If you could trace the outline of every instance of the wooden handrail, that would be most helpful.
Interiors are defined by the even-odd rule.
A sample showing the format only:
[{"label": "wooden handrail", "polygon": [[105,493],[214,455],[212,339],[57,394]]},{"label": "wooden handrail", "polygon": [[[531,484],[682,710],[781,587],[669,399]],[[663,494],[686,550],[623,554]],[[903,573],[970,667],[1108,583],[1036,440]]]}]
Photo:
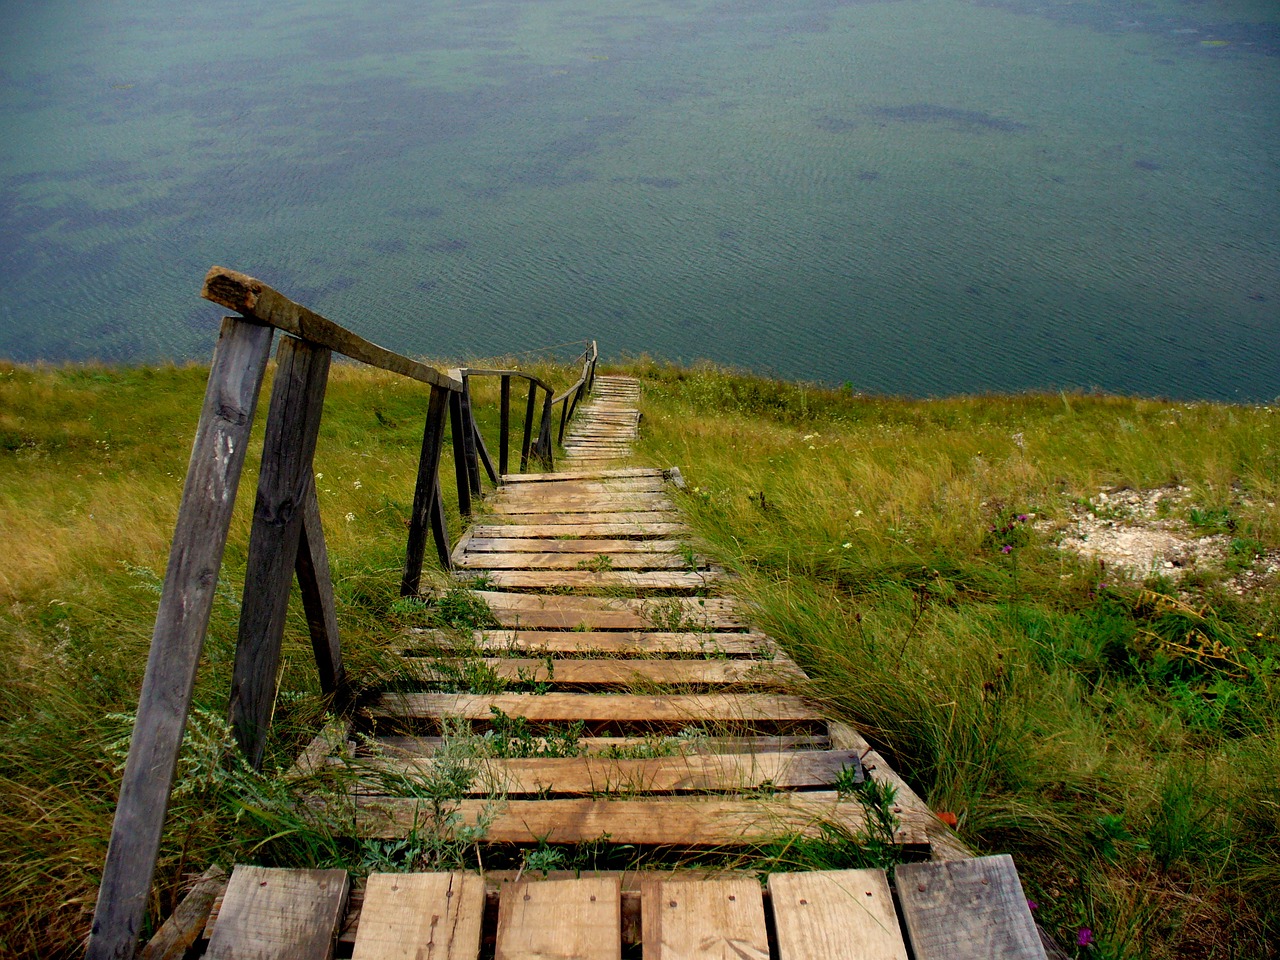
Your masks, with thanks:
[{"label": "wooden handrail", "polygon": [[[260,765],[274,700],[290,587],[297,576],[323,689],[341,704],[347,693],[335,605],[314,480],[313,461],[332,352],[420,382],[430,387],[407,545],[402,594],[418,593],[428,530],[433,537],[442,568],[452,567],[439,473],[446,417],[451,420],[460,511],[469,515],[473,496],[481,493],[480,466],[499,481],[471,411],[469,376],[495,375],[502,377],[502,472],[506,471],[511,377],[529,381],[520,469],[535,455],[551,468],[553,391],[546,382],[520,371],[458,369],[445,372],[378,346],[244,274],[214,266],[206,276],[201,296],[243,315],[225,319],[214,356],[179,511],[87,951],[88,960],[133,960],[145,913],[176,768],[243,465],[275,328],[291,336],[280,337],[250,538],[231,696],[231,721],[238,743],[252,765]],[[583,373],[572,389],[574,405],[593,375],[597,349],[593,340],[583,355]],[[538,390],[545,396],[536,441],[531,434]]]},{"label": "wooden handrail", "polygon": [[260,280],[216,265],[207,273],[201,294],[203,298],[263,323],[366,364],[452,391],[461,392],[463,384],[432,367],[388,350],[369,341],[286,297]]}]

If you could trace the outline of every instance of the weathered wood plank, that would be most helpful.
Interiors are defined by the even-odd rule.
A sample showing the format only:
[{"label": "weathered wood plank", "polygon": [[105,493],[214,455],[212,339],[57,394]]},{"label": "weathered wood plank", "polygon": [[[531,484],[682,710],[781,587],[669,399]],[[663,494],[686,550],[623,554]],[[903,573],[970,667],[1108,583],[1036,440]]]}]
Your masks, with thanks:
[{"label": "weathered wood plank", "polygon": [[474,873],[370,874],[365,890],[352,960],[477,960],[480,949],[485,896],[484,879]]},{"label": "weathered wood plank", "polygon": [[345,743],[350,735],[352,725],[349,720],[333,719],[326,723],[322,729],[299,755],[282,779],[287,781],[311,776],[324,766],[327,759],[339,746]]},{"label": "weathered wood plank", "polygon": [[[557,660],[498,657],[482,659],[482,663],[496,678],[516,682],[553,682],[558,687],[629,687],[639,685],[766,687],[779,688],[793,687],[806,678],[793,663],[739,659],[658,659],[652,660],[602,659],[573,659]],[[434,659],[418,658],[404,663],[409,675],[424,681],[455,681],[459,673],[448,663]]]},{"label": "weathered wood plank", "polygon": [[495,960],[621,960],[621,886],[617,877],[591,877],[571,880],[520,881],[504,887],[500,896]]},{"label": "weathered wood plank", "polygon": [[544,513],[496,514],[486,516],[485,520],[499,520],[508,515],[514,523],[526,525],[563,524],[664,524],[679,523],[681,519],[680,514],[673,509],[660,511],[656,510],[615,511],[601,510],[587,512],[559,511]]},{"label": "weathered wood plank", "polygon": [[333,590],[326,547],[313,480],[308,486],[302,505],[303,517],[295,568],[322,690],[326,694],[342,694],[345,689],[345,677]]},{"label": "weathered wood plank", "polygon": [[768,881],[778,942],[778,960],[909,960],[887,879],[883,870],[853,870],[771,874]]},{"label": "weathered wood plank", "polygon": [[[761,753],[803,750],[822,750],[830,748],[829,740],[822,735],[776,735],[731,737],[667,735],[652,735],[645,736],[619,736],[581,737],[576,744],[584,756],[605,754],[612,756],[619,752],[643,748],[666,751],[673,756],[688,756],[696,754]],[[390,758],[431,757],[445,742],[443,737],[420,737],[384,734],[376,739],[377,748]]]},{"label": "weathered wood plank", "polygon": [[557,588],[591,589],[614,588],[628,588],[638,590],[671,590],[694,591],[706,588],[722,578],[716,571],[636,570],[606,570],[602,571],[571,569],[535,570],[490,569],[486,576],[488,585],[499,589],[542,590]]},{"label": "weathered wood plank", "polygon": [[504,484],[520,484],[550,482],[558,482],[568,480],[587,480],[634,477],[659,477],[663,475],[661,469],[648,467],[628,467],[624,468],[576,470],[565,470],[557,472],[525,473],[504,475],[502,479]]},{"label": "weathered wood plank", "polygon": [[[834,824],[853,833],[865,828],[865,817],[859,804],[839,801],[833,792],[809,792],[753,799],[655,797],[646,799],[462,800],[457,804],[458,824],[475,825],[482,816],[490,822],[483,839],[495,843],[578,843],[595,841],[607,835],[611,843],[682,847],[737,846],[792,835],[821,836],[824,824]],[[410,829],[449,831],[452,827],[432,822],[429,802],[417,800],[373,798],[360,804],[355,814],[355,836],[374,838],[402,837]],[[920,837],[905,827],[898,837],[903,844],[917,845]]]},{"label": "weathered wood plank", "polygon": [[[777,789],[831,788],[842,770],[856,761],[856,753],[829,750],[715,754],[709,753],[634,759],[595,756],[489,759],[478,762],[478,774],[466,793],[483,795],[495,791],[512,797],[542,793],[587,795],[692,792],[739,792],[755,790],[766,784]],[[413,777],[429,775],[438,762],[429,758],[389,758],[365,760],[374,769]]]},{"label": "weathered wood plank", "polygon": [[322,411],[331,351],[293,338],[283,338],[277,351],[277,363],[253,518],[230,701],[230,718],[238,742],[252,767],[260,766],[274,700],[290,588],[302,530],[306,493],[313,483],[312,462]]},{"label": "weathered wood plank", "polygon": [[[483,653],[503,652],[517,654],[541,653],[568,654],[597,652],[626,656],[682,655],[701,658],[717,658],[772,655],[776,650],[774,642],[763,634],[727,633],[613,631],[492,631],[476,631],[461,642],[468,648]],[[430,630],[414,630],[411,636],[420,636],[435,648],[448,650],[459,646],[458,638],[445,632]]]},{"label": "weathered wood plank", "polygon": [[215,902],[225,891],[227,884],[226,871],[215,865],[205,871],[141,952],[139,960],[184,960],[188,950],[199,938]]},{"label": "weathered wood plank", "polygon": [[515,498],[496,498],[488,503],[489,512],[500,515],[514,515],[552,512],[570,514],[672,511],[676,510],[675,504],[662,493],[635,493],[625,494],[591,495],[584,497],[558,497],[538,495],[522,496]]},{"label": "weathered wood plank", "polygon": [[625,522],[582,522],[579,518],[568,522],[549,524],[512,523],[508,524],[478,524],[470,529],[473,537],[482,539],[495,538],[566,538],[617,537],[656,538],[689,533],[688,527],[680,521],[639,522],[631,518]]},{"label": "weathered wood plank", "polygon": [[550,693],[541,695],[515,693],[487,694],[425,693],[381,693],[368,708],[373,715],[426,719],[450,718],[488,720],[495,708],[510,716],[541,722],[574,721],[614,721],[676,723],[712,722],[729,723],[760,721],[782,724],[792,724],[819,721],[822,715],[802,697],[765,693],[655,695]]},{"label": "weathered wood plank", "polygon": [[895,873],[895,884],[914,957],[919,960],[1044,960],[1046,955],[1013,862],[1007,854],[976,859],[899,865]]},{"label": "weathered wood plank", "polygon": [[140,934],[167,806],[169,791],[182,739],[244,459],[273,335],[271,328],[236,319],[224,320],[212,364],[184,487],[114,821],[87,952],[89,960],[133,957]]},{"label": "weathered wood plank", "polygon": [[486,602],[501,626],[537,629],[619,629],[630,630],[652,628],[681,632],[697,632],[744,628],[748,625],[738,614],[735,602],[730,598],[661,598],[631,599],[579,596],[518,594],[484,590],[475,593]]},{"label": "weathered wood plank", "polygon": [[258,279],[215,265],[208,272],[200,295],[204,298],[308,341],[378,368],[401,374],[416,380],[455,391],[463,389],[461,383],[428,366],[380,347],[284,296]]},{"label": "weathered wood plank", "polygon": [[762,893],[759,885],[753,878],[704,881],[651,881],[642,888],[641,903],[645,960],[770,960]]},{"label": "weathered wood plank", "polygon": [[936,816],[925,801],[905,782],[853,726],[832,720],[828,725],[828,732],[834,746],[857,751],[862,757],[869,774],[876,780],[891,784],[896,788],[895,807],[899,812],[906,811],[926,830],[935,858],[951,860],[972,858],[974,854],[953,831]]},{"label": "weathered wood plank", "polygon": [[508,554],[512,553],[597,555],[602,554],[674,554],[681,553],[688,549],[688,545],[678,540],[638,540],[595,538],[561,540],[545,538],[517,538],[513,537],[479,538],[473,536],[468,539],[465,551],[469,554],[487,553]]},{"label": "weathered wood plank", "polygon": [[333,956],[333,945],[347,900],[349,879],[344,870],[292,870],[239,865],[234,868],[206,954],[207,960],[327,960]]}]

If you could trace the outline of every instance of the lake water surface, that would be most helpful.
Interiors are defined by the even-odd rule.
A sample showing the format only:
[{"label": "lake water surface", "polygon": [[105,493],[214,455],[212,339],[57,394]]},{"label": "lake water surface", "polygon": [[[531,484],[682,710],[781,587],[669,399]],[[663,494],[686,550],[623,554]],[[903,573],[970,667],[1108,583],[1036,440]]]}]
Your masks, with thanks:
[{"label": "lake water surface", "polygon": [[207,358],[220,312],[197,298],[204,271],[214,263],[245,271],[389,348],[434,357],[489,356],[594,335],[605,352],[718,361],[880,392],[923,394],[1072,387],[1229,400],[1269,400],[1280,393],[1280,6],[1272,0],[608,0],[531,0],[206,2],[9,0],[0,47],[0,356],[21,360]]}]

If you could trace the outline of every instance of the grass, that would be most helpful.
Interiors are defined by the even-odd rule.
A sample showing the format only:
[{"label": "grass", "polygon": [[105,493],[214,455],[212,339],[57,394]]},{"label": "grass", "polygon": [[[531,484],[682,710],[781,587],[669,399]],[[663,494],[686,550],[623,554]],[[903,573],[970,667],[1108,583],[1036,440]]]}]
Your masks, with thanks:
[{"label": "grass", "polygon": [[[673,368],[639,360],[624,369],[645,378],[644,455],[660,466],[679,464],[690,486],[682,499],[709,553],[740,576],[735,589],[756,606],[756,623],[789,646],[834,712],[860,725],[935,808],[956,813],[963,837],[980,849],[1014,852],[1040,916],[1068,945],[1087,927],[1097,939],[1080,957],[1263,957],[1280,934],[1280,910],[1268,895],[1280,881],[1280,747],[1275,670],[1278,599],[1257,558],[1280,546],[1280,432],[1269,409],[1070,395],[909,400],[871,398],[708,368]],[[74,956],[88,927],[119,780],[119,758],[137,695],[206,372],[198,367],[0,367],[0,725],[0,858],[10,869],[0,900],[0,955]],[[262,776],[225,760],[225,715],[257,459],[249,454],[196,690],[196,709],[164,840],[151,916],[172,908],[183,872],[234,859],[322,865],[449,863],[460,854],[429,835],[352,845],[330,821],[303,814],[280,776],[326,716],[299,604],[291,609],[279,699]],[[362,689],[399,677],[387,627],[427,626],[428,612],[396,596],[427,393],[401,378],[335,365],[315,465],[348,669]],[[1189,582],[1138,581],[1059,552],[1053,541],[1075,506],[1107,487],[1153,488],[1178,483],[1191,491],[1179,517],[1201,532],[1230,536],[1230,570],[1197,572]],[[758,851],[777,863],[849,863],[849,837]],[[475,380],[478,418],[495,454],[497,380]],[[548,846],[531,851],[530,870],[599,860],[596,848],[565,852]],[[649,618],[673,631],[701,627],[678,602],[654,601]],[[462,591],[433,616],[471,627],[485,618]],[[543,738],[509,724],[492,738],[507,751],[542,749]],[[448,450],[442,467],[451,532],[460,533]],[[1247,569],[1267,587],[1236,594],[1230,576]],[[452,796],[466,758],[425,799]],[[541,365],[538,374],[565,386],[577,372]]]},{"label": "grass", "polygon": [[[739,575],[735,590],[754,605],[757,625],[784,641],[836,713],[864,730],[935,809],[957,814],[963,838],[980,850],[1014,852],[1039,917],[1070,946],[1086,928],[1095,942],[1075,949],[1079,957],[1261,957],[1280,939],[1280,909],[1269,894],[1280,882],[1280,654],[1276,579],[1254,564],[1280,545],[1280,426],[1272,409],[1067,394],[913,400],[869,397],[705,367],[677,368],[640,360],[629,369],[646,379],[642,455],[655,465],[679,464],[690,487],[682,499],[709,555]],[[1189,488],[1187,520],[1199,534],[1231,532],[1239,542],[1221,569],[1202,569],[1182,582],[1142,578],[1082,560],[1055,545],[1075,505],[1113,488],[1153,489],[1172,485]],[[1263,581],[1240,594],[1233,579],[1242,564]]]}]

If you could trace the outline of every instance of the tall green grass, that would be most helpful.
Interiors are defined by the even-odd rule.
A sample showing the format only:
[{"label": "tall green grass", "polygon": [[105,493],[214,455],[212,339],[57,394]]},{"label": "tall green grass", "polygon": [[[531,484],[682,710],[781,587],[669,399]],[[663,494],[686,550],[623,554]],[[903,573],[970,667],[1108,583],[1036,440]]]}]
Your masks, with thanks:
[{"label": "tall green grass", "polygon": [[[1140,584],[1058,552],[1052,541],[1075,501],[1108,486],[1189,486],[1188,518],[1268,550],[1280,546],[1276,506],[1280,435],[1268,409],[1065,395],[917,401],[865,397],[715,370],[670,368],[640,360],[622,369],[645,377],[644,455],[659,465],[680,464],[691,486],[683,500],[708,549],[739,573],[735,589],[755,605],[758,623],[788,643],[834,711],[860,724],[935,807],[957,813],[963,835],[978,848],[1013,851],[1042,916],[1069,944],[1087,926],[1099,941],[1080,956],[1263,956],[1277,932],[1277,909],[1267,895],[1279,879],[1280,755],[1274,670],[1277,600],[1274,587],[1239,597],[1220,574],[1199,573],[1185,598],[1169,583]],[[0,365],[0,831],[0,859],[9,869],[0,900],[0,955],[75,956],[88,927],[118,786],[119,762],[140,682],[206,371],[199,367],[55,368]],[[352,848],[329,823],[300,816],[279,777],[325,716],[301,610],[294,605],[264,777],[225,762],[225,716],[255,479],[252,452],[238,503],[196,691],[194,720],[162,847],[152,917],[172,907],[184,872],[239,858],[307,864],[374,862],[396,851]],[[339,363],[334,369],[315,465],[348,666],[358,687],[371,687],[396,670],[387,640],[416,613],[396,598],[427,393],[406,380]],[[1176,652],[1195,629],[1230,648],[1234,659],[1198,661]],[[497,380],[474,382],[486,437],[496,439]],[[452,534],[460,534],[448,452],[442,470]],[[536,372],[564,387],[578,372],[546,363]]]},{"label": "tall green grass", "polygon": [[656,465],[679,464],[690,487],[683,501],[707,549],[738,574],[735,590],[754,606],[756,623],[787,643],[833,709],[868,733],[935,809],[958,815],[962,837],[981,850],[1015,852],[1039,916],[1070,945],[1087,929],[1094,942],[1077,950],[1081,957],[1262,957],[1280,940],[1280,911],[1270,893],[1280,882],[1280,714],[1275,577],[1240,596],[1226,571],[1201,570],[1183,583],[1131,576],[1061,551],[1055,544],[1076,503],[1108,488],[1189,487],[1183,520],[1224,510],[1257,550],[1279,548],[1280,417],[1271,409],[1066,394],[915,400],[868,397],[708,368],[675,368],[640,360],[629,368],[645,378],[643,455]]},{"label": "tall green grass", "polygon": [[[29,367],[0,363],[0,663],[0,855],[9,879],[0,892],[0,956],[77,956],[89,927],[127,743],[207,372],[206,367]],[[301,607],[292,604],[278,701],[263,776],[222,763],[224,727],[261,437],[271,387],[267,382],[235,512],[195,693],[193,727],[162,845],[151,917],[162,917],[172,908],[184,871],[293,844],[279,859],[320,864],[352,856],[323,824],[290,814],[290,796],[270,775],[285,768],[319,726],[328,706],[319,689]],[[396,667],[386,643],[403,620],[396,602],[428,394],[423,384],[340,362],[333,366],[315,461],[319,501],[335,586],[344,655],[357,688],[374,685]],[[496,458],[498,381],[475,380],[479,419]],[[577,369],[526,358],[523,365],[561,389],[577,377]],[[451,451],[445,450],[442,475],[451,531],[460,534]]]}]

